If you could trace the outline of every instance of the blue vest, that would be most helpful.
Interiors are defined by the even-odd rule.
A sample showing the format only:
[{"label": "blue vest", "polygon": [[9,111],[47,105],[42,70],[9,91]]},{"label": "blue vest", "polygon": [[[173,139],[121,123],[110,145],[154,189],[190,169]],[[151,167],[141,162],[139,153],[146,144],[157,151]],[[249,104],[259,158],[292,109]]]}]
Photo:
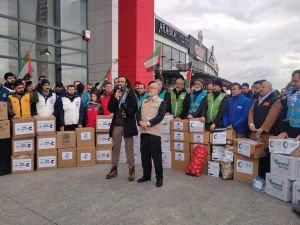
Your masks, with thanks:
[{"label": "blue vest", "polygon": [[160,98],[164,100],[165,95],[167,91],[168,90],[163,90],[165,91],[162,91],[159,95]]},{"label": "blue vest", "polygon": [[287,100],[287,104],[288,110],[286,120],[288,120],[290,124],[291,127],[300,128],[300,100],[299,96],[294,105],[294,108]]},{"label": "blue vest", "polygon": [[191,92],[190,97],[190,101],[191,99],[190,103],[189,114],[194,113],[192,112],[196,112],[200,105],[202,101],[205,97],[207,95],[207,91],[205,90],[203,90],[201,94],[199,94],[197,98],[196,97],[196,101],[195,98],[194,91]]}]

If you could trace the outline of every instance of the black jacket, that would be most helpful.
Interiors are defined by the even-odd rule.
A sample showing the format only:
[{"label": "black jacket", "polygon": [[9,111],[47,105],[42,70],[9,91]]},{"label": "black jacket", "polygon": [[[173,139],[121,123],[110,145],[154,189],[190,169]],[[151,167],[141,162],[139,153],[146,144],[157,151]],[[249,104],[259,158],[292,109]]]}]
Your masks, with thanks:
[{"label": "black jacket", "polygon": [[[126,99],[125,102],[126,107],[124,107],[124,110],[126,114],[126,118],[123,118],[124,126],[124,137],[132,137],[138,135],[138,132],[136,124],[135,116],[138,110],[138,108],[136,98],[134,92],[130,90]],[[113,113],[114,113],[111,126],[110,127],[109,134],[111,138],[112,136],[113,130],[116,118],[116,114],[115,112],[118,110],[119,105],[119,101],[113,96],[112,96],[109,101],[108,106],[109,111]]]}]

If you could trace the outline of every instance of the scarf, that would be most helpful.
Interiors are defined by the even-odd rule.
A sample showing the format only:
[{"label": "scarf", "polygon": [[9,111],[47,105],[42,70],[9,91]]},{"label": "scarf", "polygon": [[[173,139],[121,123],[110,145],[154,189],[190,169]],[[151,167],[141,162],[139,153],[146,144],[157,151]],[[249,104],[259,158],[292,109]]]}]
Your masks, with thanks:
[{"label": "scarf", "polygon": [[125,101],[129,93],[129,89],[127,88],[126,88],[124,93],[123,91],[123,94],[119,103],[119,109],[121,109],[121,106],[124,102],[125,104]]},{"label": "scarf", "polygon": [[287,96],[287,100],[290,104],[293,108],[298,98],[300,98],[300,89],[295,91],[296,90],[293,90],[292,88],[288,90],[286,96]]}]

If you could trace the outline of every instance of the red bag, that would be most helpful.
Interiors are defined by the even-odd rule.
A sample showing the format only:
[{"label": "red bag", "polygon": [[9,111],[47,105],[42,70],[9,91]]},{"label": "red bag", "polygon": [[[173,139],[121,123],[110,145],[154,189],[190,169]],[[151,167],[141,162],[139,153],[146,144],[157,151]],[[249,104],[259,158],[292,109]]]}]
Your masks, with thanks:
[{"label": "red bag", "polygon": [[206,163],[207,159],[207,152],[203,145],[197,145],[194,149],[191,161],[187,169],[186,170],[186,174],[188,175],[195,176],[199,177],[203,172],[203,169]]}]

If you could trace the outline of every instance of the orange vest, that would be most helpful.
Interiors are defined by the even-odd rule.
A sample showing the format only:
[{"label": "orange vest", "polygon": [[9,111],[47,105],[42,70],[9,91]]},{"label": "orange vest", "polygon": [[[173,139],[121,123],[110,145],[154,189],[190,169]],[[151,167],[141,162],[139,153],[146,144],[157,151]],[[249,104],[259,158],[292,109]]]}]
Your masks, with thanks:
[{"label": "orange vest", "polygon": [[13,112],[20,118],[26,118],[31,117],[31,108],[30,95],[29,93],[25,93],[20,99],[18,97],[14,95],[10,95],[9,97],[11,101],[12,105]]}]

